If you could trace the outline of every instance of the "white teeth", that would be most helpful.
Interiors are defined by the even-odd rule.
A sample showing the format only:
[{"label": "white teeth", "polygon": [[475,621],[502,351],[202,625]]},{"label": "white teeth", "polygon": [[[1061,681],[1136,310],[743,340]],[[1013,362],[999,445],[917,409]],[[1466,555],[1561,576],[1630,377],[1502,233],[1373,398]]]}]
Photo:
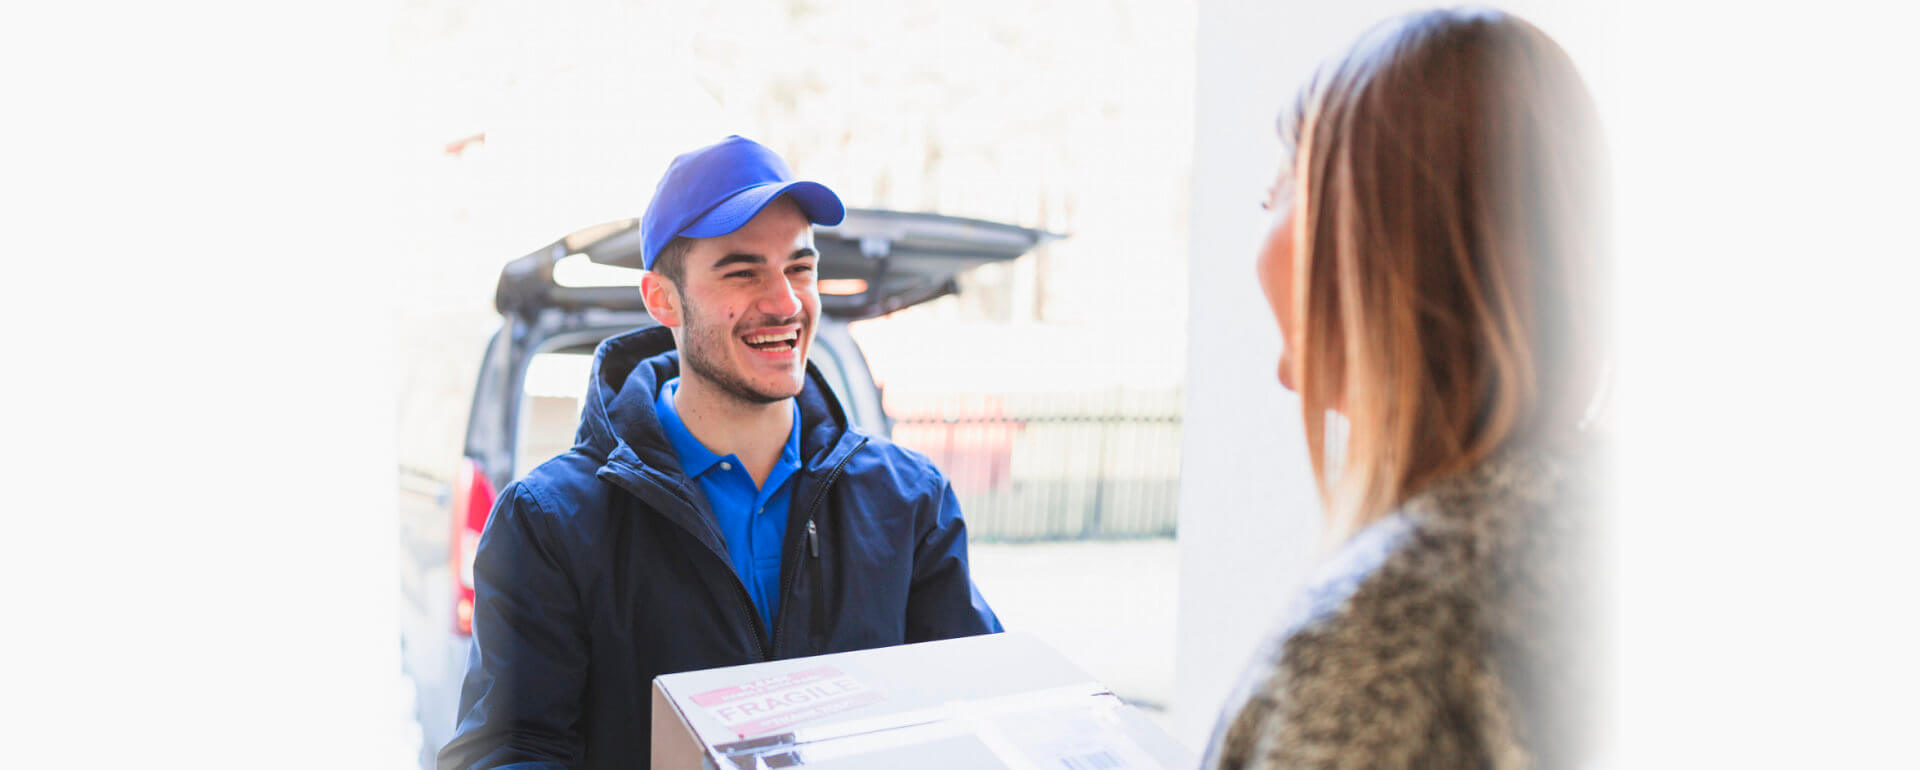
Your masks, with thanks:
[{"label": "white teeth", "polygon": [[745,341],[752,344],[762,344],[781,341],[790,341],[797,340],[797,331],[778,335],[754,335],[745,337]]}]

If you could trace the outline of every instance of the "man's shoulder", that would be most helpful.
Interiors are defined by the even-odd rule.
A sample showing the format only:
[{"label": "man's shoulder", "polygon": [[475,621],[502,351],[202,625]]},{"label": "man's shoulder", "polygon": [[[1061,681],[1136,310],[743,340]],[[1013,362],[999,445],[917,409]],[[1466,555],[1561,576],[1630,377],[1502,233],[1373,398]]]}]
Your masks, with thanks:
[{"label": "man's shoulder", "polygon": [[871,475],[883,477],[902,487],[938,489],[945,480],[943,473],[927,455],[896,443],[887,437],[864,434],[867,443],[849,460],[848,474],[853,475]]},{"label": "man's shoulder", "polygon": [[574,520],[595,515],[605,510],[609,500],[608,485],[597,477],[598,469],[605,463],[576,449],[556,456],[542,463],[508,486],[503,494],[517,496],[516,503],[531,503],[531,510],[524,510],[529,506],[519,505],[525,515],[564,520]]}]

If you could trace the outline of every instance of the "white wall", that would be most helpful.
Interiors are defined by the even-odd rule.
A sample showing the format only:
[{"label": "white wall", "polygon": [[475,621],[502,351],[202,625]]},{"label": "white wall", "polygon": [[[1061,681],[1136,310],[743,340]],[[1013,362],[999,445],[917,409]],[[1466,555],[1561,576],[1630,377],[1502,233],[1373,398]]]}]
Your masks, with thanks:
[{"label": "white wall", "polygon": [[[1280,341],[1274,322],[1253,278],[1253,256],[1268,220],[1258,204],[1277,170],[1281,152],[1275,118],[1320,60],[1338,53],[1374,21],[1423,5],[1382,0],[1330,3],[1200,0],[1191,236],[1189,351],[1180,520],[1181,576],[1174,721],[1182,739],[1197,750],[1203,746],[1226,694],[1256,643],[1303,580],[1317,550],[1318,514],[1296,399],[1274,381]],[[1554,35],[1579,63],[1597,92],[1603,92],[1604,9],[1534,2],[1502,4]]]}]

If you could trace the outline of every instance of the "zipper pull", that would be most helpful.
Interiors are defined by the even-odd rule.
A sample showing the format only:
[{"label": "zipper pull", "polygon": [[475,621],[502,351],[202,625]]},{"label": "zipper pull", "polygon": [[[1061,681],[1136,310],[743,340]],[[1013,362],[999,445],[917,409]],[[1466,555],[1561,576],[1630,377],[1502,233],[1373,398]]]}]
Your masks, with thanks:
[{"label": "zipper pull", "polygon": [[817,530],[814,521],[810,519],[807,522],[807,539],[811,556],[815,558],[819,558],[818,539]]}]

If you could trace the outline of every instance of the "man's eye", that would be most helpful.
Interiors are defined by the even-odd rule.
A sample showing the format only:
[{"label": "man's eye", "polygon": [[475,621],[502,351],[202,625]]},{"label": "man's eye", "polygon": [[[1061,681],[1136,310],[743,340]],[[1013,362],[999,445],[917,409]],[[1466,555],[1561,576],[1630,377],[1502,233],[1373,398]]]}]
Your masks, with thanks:
[{"label": "man's eye", "polygon": [[804,272],[809,273],[814,271],[814,265],[802,264],[800,265],[795,265],[789,268],[789,272]]},{"label": "man's eye", "polygon": [[742,270],[729,273],[724,276],[726,278],[750,277],[753,275],[751,271],[743,270]]}]

